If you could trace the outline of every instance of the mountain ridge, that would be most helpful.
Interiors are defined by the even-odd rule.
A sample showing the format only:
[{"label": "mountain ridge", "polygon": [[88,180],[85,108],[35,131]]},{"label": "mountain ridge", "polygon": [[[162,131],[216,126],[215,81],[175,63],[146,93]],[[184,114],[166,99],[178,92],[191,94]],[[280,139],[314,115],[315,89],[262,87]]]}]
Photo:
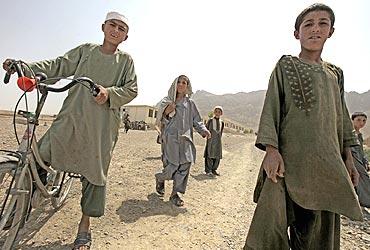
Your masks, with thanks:
[{"label": "mountain ridge", "polygon": [[[240,92],[233,94],[229,93],[220,95],[214,94],[205,90],[197,90],[192,96],[192,98],[195,102],[202,116],[207,116],[214,106],[218,105],[222,105],[226,117],[241,123],[255,130],[258,128],[258,124],[264,101],[266,90],[262,90],[247,92]],[[354,91],[345,92],[345,99],[350,114],[356,111],[364,111],[369,117],[370,113],[370,90],[363,93],[359,93]],[[364,129],[365,136],[370,136],[370,123]]]}]

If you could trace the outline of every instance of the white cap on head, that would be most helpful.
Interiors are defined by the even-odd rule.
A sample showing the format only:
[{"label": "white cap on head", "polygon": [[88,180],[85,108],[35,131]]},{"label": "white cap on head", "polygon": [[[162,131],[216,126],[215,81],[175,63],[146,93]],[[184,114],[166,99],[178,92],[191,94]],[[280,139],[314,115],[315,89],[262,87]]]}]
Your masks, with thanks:
[{"label": "white cap on head", "polygon": [[217,108],[218,109],[222,112],[223,115],[223,110],[222,106],[215,106],[213,110],[214,112]]},{"label": "white cap on head", "polygon": [[123,22],[128,26],[129,26],[127,17],[124,16],[124,15],[114,11],[110,12],[108,12],[106,16],[105,21],[111,20],[115,19],[113,20],[118,20]]}]

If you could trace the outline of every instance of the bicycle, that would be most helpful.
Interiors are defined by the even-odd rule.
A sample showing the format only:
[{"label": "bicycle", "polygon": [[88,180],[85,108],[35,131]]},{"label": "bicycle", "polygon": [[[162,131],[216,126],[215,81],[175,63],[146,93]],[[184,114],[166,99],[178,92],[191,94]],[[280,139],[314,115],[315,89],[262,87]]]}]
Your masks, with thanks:
[{"label": "bicycle", "polygon": [[[13,246],[19,231],[25,224],[32,208],[37,207],[41,201],[47,198],[51,198],[52,206],[56,209],[60,207],[65,201],[72,184],[74,175],[69,173],[56,170],[44,162],[40,155],[35,134],[41,112],[49,92],[64,92],[78,83],[89,88],[93,96],[97,96],[100,90],[96,84],[90,79],[86,77],[81,77],[73,79],[63,78],[53,78],[47,79],[46,75],[42,73],[35,74],[25,62],[12,60],[8,71],[13,71],[17,73],[19,77],[17,81],[18,85],[24,92],[18,101],[13,116],[13,122],[16,138],[19,145],[17,151],[0,150],[0,197],[1,201],[0,222],[0,238],[3,242],[2,249],[11,249]],[[35,87],[37,91],[38,100],[35,112],[19,110],[17,114],[17,108],[20,101],[24,96],[26,99],[26,93],[33,90]],[[63,87],[59,88],[51,87],[45,83],[49,80],[60,80],[63,79],[72,80]],[[22,124],[27,126],[20,142],[16,132],[16,124]],[[4,79],[4,83],[8,83],[12,72],[7,72]],[[42,180],[39,173],[46,170],[46,177]],[[24,77],[27,69],[33,78]],[[20,115],[23,119],[16,119],[16,114]],[[87,87],[85,83],[89,83]]]}]

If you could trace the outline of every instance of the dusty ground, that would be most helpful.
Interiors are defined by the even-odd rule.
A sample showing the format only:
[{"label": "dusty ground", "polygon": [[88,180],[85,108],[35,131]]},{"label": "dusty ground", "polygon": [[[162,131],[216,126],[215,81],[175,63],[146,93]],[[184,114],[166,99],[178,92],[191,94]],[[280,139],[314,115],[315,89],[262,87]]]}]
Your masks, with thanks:
[{"label": "dusty ground", "polygon": [[[196,136],[198,160],[191,170],[187,192],[184,197],[186,207],[180,208],[175,207],[168,202],[170,183],[166,186],[167,190],[165,197],[162,201],[154,192],[154,173],[161,167],[159,146],[155,141],[156,135],[154,131],[131,131],[127,134],[121,133],[114,154],[109,174],[108,193],[105,216],[99,219],[92,219],[93,249],[241,249],[244,243],[249,224],[255,207],[252,197],[256,177],[263,154],[254,148],[254,136],[225,134],[223,138],[224,148],[224,158],[221,162],[220,169],[221,177],[211,178],[203,174],[203,154],[204,140]],[[70,249],[73,242],[80,213],[79,201],[80,183],[76,181],[65,206],[55,212],[46,200],[44,209],[34,210],[26,228],[20,233],[18,249]],[[370,216],[366,215],[365,222],[354,222],[342,217],[342,249],[370,249]],[[10,119],[0,115],[0,142],[3,148],[11,148],[14,143]],[[39,130],[41,134],[49,126],[40,126]]]}]

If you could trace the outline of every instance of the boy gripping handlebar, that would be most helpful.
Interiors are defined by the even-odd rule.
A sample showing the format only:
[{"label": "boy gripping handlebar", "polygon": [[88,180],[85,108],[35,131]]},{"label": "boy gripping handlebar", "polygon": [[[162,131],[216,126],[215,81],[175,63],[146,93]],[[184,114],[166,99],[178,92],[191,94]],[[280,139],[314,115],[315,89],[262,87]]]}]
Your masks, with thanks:
[{"label": "boy gripping handlebar", "polygon": [[[104,213],[106,190],[106,178],[113,150],[117,139],[120,122],[119,115],[119,107],[132,101],[137,95],[137,79],[132,58],[126,53],[119,50],[117,46],[127,39],[129,28],[127,18],[118,12],[109,12],[102,26],[102,30],[104,34],[104,41],[102,45],[90,44],[83,44],[71,50],[64,55],[52,60],[47,60],[30,64],[31,70],[44,73],[49,77],[67,77],[71,76],[75,78],[83,76],[88,77],[94,82],[99,84],[99,92],[95,98],[79,84],[70,89],[59,114],[49,129],[39,141],[40,153],[43,159],[59,170],[76,173],[82,175],[82,196],[81,200],[82,216],[79,224],[77,236],[74,245],[74,249],[89,249],[91,244],[90,217],[101,217]],[[8,58],[3,64],[3,68],[10,74],[15,72],[9,68],[11,62]]]}]

